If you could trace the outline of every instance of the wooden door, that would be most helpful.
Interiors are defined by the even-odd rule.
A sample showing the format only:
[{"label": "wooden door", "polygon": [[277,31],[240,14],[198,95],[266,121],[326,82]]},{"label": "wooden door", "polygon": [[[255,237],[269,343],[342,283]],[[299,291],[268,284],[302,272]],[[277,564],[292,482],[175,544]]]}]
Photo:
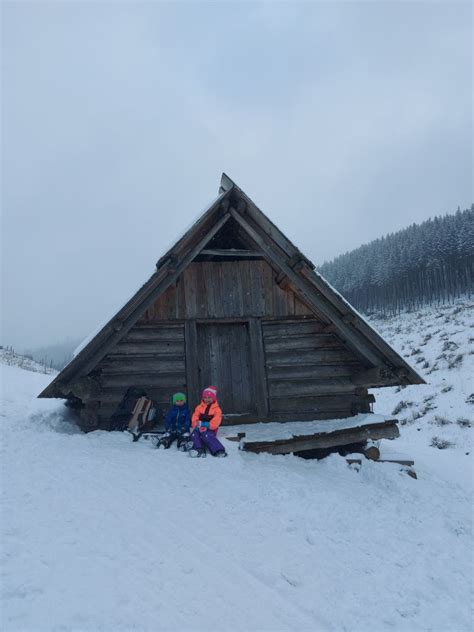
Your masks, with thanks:
[{"label": "wooden door", "polygon": [[218,399],[225,415],[242,415],[254,413],[256,409],[256,404],[252,377],[250,340],[248,322],[237,323],[213,324],[209,323],[197,324],[197,359],[199,383],[202,389],[210,384],[218,388]]}]

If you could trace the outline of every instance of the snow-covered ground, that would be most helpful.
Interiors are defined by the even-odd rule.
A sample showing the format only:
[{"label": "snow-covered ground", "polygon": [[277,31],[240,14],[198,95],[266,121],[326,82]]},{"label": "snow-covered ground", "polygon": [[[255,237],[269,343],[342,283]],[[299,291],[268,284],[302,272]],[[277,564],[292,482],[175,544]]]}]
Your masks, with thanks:
[{"label": "snow-covered ground", "polygon": [[[429,366],[415,365],[425,375],[437,361],[439,367],[428,375],[430,385],[379,391],[376,412],[391,413],[400,401],[413,402],[401,409],[401,437],[389,445],[414,457],[418,481],[411,478],[397,465],[365,461],[358,473],[337,455],[316,462],[291,456],[255,455],[239,451],[237,443],[225,441],[229,459],[191,459],[173,449],[157,452],[148,441],[133,443],[127,434],[98,432],[85,435],[77,431],[61,402],[35,399],[52,377],[2,365],[1,518],[1,629],[7,631],[104,631],[207,630],[415,631],[428,630],[459,632],[471,631],[472,565],[472,463],[469,444],[474,405],[467,402],[472,389],[472,304],[440,310],[424,310],[421,318],[411,315],[376,323],[381,332],[414,362],[422,353]],[[444,449],[429,446],[434,435],[455,445]],[[451,341],[459,347],[438,351]],[[437,422],[436,416],[445,418],[452,423]]]},{"label": "snow-covered ground", "polygon": [[[392,346],[410,362],[425,379],[428,385],[390,388],[374,390],[376,401],[373,412],[393,415],[400,420],[401,437],[396,442],[397,446],[405,452],[416,454],[417,463],[430,464],[440,475],[460,483],[472,484],[473,472],[471,462],[474,419],[474,300],[460,299],[454,305],[427,307],[416,312],[407,312],[388,320],[372,319],[371,323]],[[438,454],[433,459],[433,450]]]},{"label": "snow-covered ground", "polygon": [[4,364],[13,366],[17,366],[28,371],[38,372],[53,375],[57,374],[56,370],[37,362],[30,356],[25,356],[17,353],[11,350],[0,347],[0,364]]}]

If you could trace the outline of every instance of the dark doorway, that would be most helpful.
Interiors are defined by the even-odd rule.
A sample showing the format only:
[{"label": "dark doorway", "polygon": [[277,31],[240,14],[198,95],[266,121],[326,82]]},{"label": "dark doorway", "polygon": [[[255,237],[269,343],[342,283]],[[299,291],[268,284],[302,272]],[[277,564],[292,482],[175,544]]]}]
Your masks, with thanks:
[{"label": "dark doorway", "polygon": [[251,376],[251,361],[249,327],[247,322],[227,324],[197,324],[197,334],[199,382],[202,386],[213,385],[217,387],[219,402],[225,415],[243,415],[256,412],[255,396]]}]

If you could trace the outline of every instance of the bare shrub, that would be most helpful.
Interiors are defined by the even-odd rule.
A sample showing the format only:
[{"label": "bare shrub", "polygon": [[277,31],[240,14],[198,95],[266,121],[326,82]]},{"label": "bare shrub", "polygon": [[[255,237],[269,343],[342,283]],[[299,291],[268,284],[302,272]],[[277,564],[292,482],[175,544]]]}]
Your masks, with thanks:
[{"label": "bare shrub", "polygon": [[459,354],[455,356],[454,359],[450,360],[449,365],[448,365],[450,369],[455,368],[461,365],[463,361],[463,354]]},{"label": "bare shrub", "polygon": [[403,410],[412,406],[413,406],[413,402],[404,400],[401,400],[395,407],[392,412],[391,414],[393,415],[397,415]]},{"label": "bare shrub", "polygon": [[447,418],[441,415],[435,415],[433,424],[440,426],[443,426],[450,425],[452,422]]},{"label": "bare shrub", "polygon": [[451,442],[447,440],[441,438],[437,436],[433,436],[431,441],[430,446],[435,447],[441,450],[441,449],[445,449],[449,448],[454,447],[454,443]]},{"label": "bare shrub", "polygon": [[454,351],[458,349],[460,347],[454,341],[450,341],[448,340],[444,342],[442,349],[442,351]]}]

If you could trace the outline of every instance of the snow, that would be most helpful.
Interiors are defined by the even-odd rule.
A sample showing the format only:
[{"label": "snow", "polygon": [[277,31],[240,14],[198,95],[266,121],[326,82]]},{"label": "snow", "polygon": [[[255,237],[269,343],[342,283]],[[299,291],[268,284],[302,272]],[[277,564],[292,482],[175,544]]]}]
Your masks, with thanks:
[{"label": "snow", "polygon": [[[462,362],[449,369],[450,357],[440,358],[427,386],[380,390],[376,410],[388,415],[401,399],[413,402],[400,413],[402,436],[388,445],[413,457],[418,480],[411,479],[401,465],[363,460],[358,472],[336,454],[320,461],[239,451],[237,442],[224,441],[230,457],[226,459],[192,459],[174,449],[157,452],[147,440],[133,443],[127,433],[79,433],[60,401],[35,399],[51,378],[2,364],[1,519],[2,596],[0,626],[5,632],[209,630],[403,631],[467,631],[472,629],[472,454],[469,447],[472,428],[456,423],[456,418],[472,418],[472,405],[466,402],[471,391],[472,357],[469,344],[472,308],[465,304],[456,315],[453,308],[442,312],[443,328],[435,335],[438,311],[429,309],[420,320],[415,313],[379,324],[406,355],[431,331],[432,337],[422,349],[432,368],[443,340],[438,340],[444,329],[464,353]],[[442,450],[429,446],[434,433],[451,440],[454,447]],[[425,397],[433,395],[436,408],[425,412]],[[449,415],[450,424],[436,425],[435,415]],[[452,384],[453,390],[442,393],[441,384]],[[412,420],[414,410],[424,416]]]},{"label": "snow", "polygon": [[[416,367],[422,377],[427,381],[427,385],[388,388],[373,390],[376,400],[373,408],[376,413],[391,413],[400,420],[401,437],[395,441],[399,449],[410,454],[416,454],[416,466],[429,467],[443,478],[462,485],[468,483],[472,485],[473,473],[471,458],[473,446],[472,437],[474,422],[474,321],[474,299],[461,298],[451,305],[426,307],[415,312],[405,312],[394,318],[375,320],[375,324],[383,337],[403,356]],[[449,442],[451,447],[441,450],[431,447],[434,437]]]},{"label": "snow", "polygon": [[349,418],[334,419],[321,421],[294,421],[290,423],[262,423],[249,425],[233,426],[223,431],[230,436],[235,435],[239,432],[245,432],[245,437],[242,443],[265,441],[273,441],[289,439],[296,437],[310,436],[318,433],[326,434],[346,429],[357,428],[364,426],[383,423],[394,418],[389,416],[370,414],[359,414]]},{"label": "snow", "polygon": [[57,371],[50,367],[44,365],[37,362],[29,356],[25,356],[17,353],[15,351],[0,347],[0,363],[13,366],[17,366],[25,370],[52,375],[56,375]]}]

